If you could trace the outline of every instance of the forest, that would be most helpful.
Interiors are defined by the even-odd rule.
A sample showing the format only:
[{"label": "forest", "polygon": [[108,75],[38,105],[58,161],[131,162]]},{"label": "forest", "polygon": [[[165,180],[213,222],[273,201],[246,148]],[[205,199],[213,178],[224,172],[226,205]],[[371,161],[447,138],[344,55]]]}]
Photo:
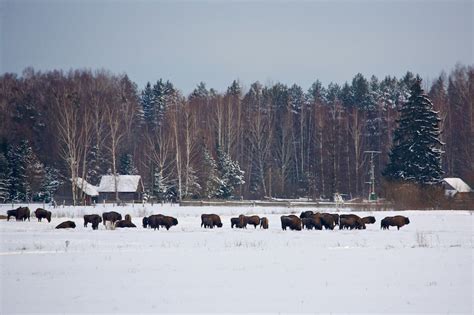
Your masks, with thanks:
[{"label": "forest", "polygon": [[[156,200],[177,199],[218,199],[239,198],[250,199],[307,197],[313,199],[330,199],[336,191],[350,198],[367,197],[369,190],[369,150],[381,151],[375,157],[375,176],[378,194],[384,196],[382,171],[387,164],[400,109],[407,100],[415,75],[409,71],[401,78],[390,76],[380,79],[374,76],[367,78],[360,73],[344,84],[329,83],[326,87],[317,79],[307,90],[295,84],[290,86],[280,83],[265,86],[257,81],[245,88],[238,80],[231,82],[226,91],[217,91],[200,82],[190,95],[184,95],[173,83],[160,78],[139,88],[126,74],[114,74],[104,70],[37,71],[28,67],[21,75],[6,73],[0,77],[0,202],[49,199],[66,184],[79,177],[95,185],[103,174],[138,174],[142,176],[147,196]],[[443,143],[442,166],[445,177],[460,177],[474,187],[474,66],[458,65],[447,74],[443,72],[431,82],[423,81],[423,87],[439,113],[441,137]],[[80,192],[74,185],[67,190],[76,204],[82,200]]]}]

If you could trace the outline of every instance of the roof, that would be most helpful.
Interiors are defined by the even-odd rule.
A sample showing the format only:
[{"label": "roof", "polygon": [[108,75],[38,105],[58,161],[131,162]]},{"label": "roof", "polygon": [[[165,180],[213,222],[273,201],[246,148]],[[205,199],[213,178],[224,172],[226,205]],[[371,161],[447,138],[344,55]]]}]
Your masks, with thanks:
[{"label": "roof", "polygon": [[471,192],[472,190],[470,186],[461,179],[459,178],[444,178],[443,181],[445,182],[455,190],[458,192]]},{"label": "roof", "polygon": [[[140,175],[117,175],[117,192],[137,192],[139,185],[141,177]],[[105,175],[101,177],[100,183],[98,189],[99,192],[115,192],[115,181],[113,175]]]},{"label": "roof", "polygon": [[79,177],[77,177],[76,180],[76,186],[82,190],[86,195],[93,196],[99,196],[98,187],[88,183],[87,181]]}]

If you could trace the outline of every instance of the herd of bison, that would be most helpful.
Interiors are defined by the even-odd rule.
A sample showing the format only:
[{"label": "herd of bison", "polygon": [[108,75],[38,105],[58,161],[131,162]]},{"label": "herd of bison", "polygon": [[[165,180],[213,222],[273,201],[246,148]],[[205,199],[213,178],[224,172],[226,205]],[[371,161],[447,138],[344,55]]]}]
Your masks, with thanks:
[{"label": "herd of bison", "polygon": [[[332,230],[337,226],[341,229],[366,229],[366,224],[373,224],[377,221],[374,216],[360,217],[354,214],[316,213],[312,211],[303,211],[299,217],[295,215],[288,215],[281,216],[281,228],[300,231],[301,229],[318,230],[327,229]],[[109,227],[116,228],[136,228],[136,226],[132,221],[131,216],[127,214],[123,219],[121,214],[114,211],[102,213],[102,216],[96,214],[84,215],[84,228],[90,223],[93,230],[97,230],[101,222],[106,226],[106,222],[110,222]],[[144,228],[151,228],[155,230],[161,227],[168,230],[173,226],[178,225],[178,220],[174,217],[157,214],[142,218],[142,224]],[[268,229],[269,223],[266,217],[240,215],[231,219],[231,228],[247,228],[248,225]],[[403,216],[398,215],[391,217],[386,217],[381,220],[381,229],[389,229],[390,226],[395,226],[399,229],[410,222],[408,218]],[[215,214],[201,214],[201,227],[213,229],[214,227],[221,228],[223,224],[220,217]],[[19,207],[19,208],[7,211],[7,222],[11,217],[15,217],[17,221],[23,221],[30,220],[30,209],[27,207]],[[34,213],[39,222],[43,219],[51,222],[51,211],[39,208]],[[71,228],[75,228],[76,224],[72,221],[65,221],[58,225],[55,229]]]}]

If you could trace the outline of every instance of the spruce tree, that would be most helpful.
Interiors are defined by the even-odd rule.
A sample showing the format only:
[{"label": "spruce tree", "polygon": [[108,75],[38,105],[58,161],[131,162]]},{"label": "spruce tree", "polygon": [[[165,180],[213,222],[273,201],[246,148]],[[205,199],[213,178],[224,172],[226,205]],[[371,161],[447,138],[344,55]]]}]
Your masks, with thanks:
[{"label": "spruce tree", "polygon": [[216,197],[221,198],[227,198],[231,197],[236,187],[241,184],[245,183],[243,179],[244,173],[240,168],[238,161],[233,161],[230,157],[225,151],[218,147],[218,169],[220,173],[220,185],[217,191]]},{"label": "spruce tree", "polygon": [[140,100],[142,108],[143,114],[143,122],[151,126],[153,122],[154,118],[153,109],[153,91],[150,82],[147,82],[147,83],[144,90],[142,91]]},{"label": "spruce tree", "polygon": [[41,182],[40,195],[42,196],[42,200],[49,202],[53,200],[54,200],[54,195],[57,190],[62,183],[63,183],[59,175],[59,171],[53,167],[47,166],[45,168],[45,174],[42,183]]},{"label": "spruce tree", "polygon": [[31,183],[32,179],[29,175],[36,160],[33,152],[27,140],[23,140],[16,146],[10,148],[7,154],[8,163],[11,171],[9,190],[10,197],[14,200],[21,201],[28,201],[31,197]]},{"label": "spruce tree", "polygon": [[9,166],[8,161],[4,153],[0,151],[0,202],[5,202],[9,200],[10,198],[9,188],[10,184],[11,170]]},{"label": "spruce tree", "polygon": [[407,101],[401,108],[398,128],[395,130],[392,148],[390,155],[390,161],[384,172],[384,176],[391,180],[397,180],[414,182],[420,184],[429,184],[439,182],[443,173],[441,166],[441,147],[443,144],[440,140],[440,133],[438,125],[440,121],[438,113],[434,111],[432,102],[421,87],[421,80],[418,76],[411,88],[410,95]]},{"label": "spruce tree", "polygon": [[221,179],[219,177],[217,166],[216,162],[208,150],[204,148],[204,165],[205,173],[207,174],[207,178],[205,184],[204,190],[204,194],[209,198],[213,198],[219,195],[218,192],[221,183]]},{"label": "spruce tree", "polygon": [[127,154],[123,154],[120,156],[119,167],[119,174],[126,175],[133,175],[138,174],[138,172],[134,165],[133,160],[133,158],[131,154],[125,153]]}]

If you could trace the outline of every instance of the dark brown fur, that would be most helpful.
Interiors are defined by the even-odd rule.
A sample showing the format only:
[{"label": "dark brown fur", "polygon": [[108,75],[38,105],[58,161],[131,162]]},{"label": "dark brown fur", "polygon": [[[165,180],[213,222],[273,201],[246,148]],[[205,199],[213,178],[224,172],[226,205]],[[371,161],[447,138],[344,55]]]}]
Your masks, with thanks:
[{"label": "dark brown fur", "polygon": [[90,223],[92,224],[92,228],[93,230],[97,230],[99,225],[102,221],[102,218],[97,214],[93,214],[89,215],[84,215],[84,227],[87,227],[88,223]]},{"label": "dark brown fur", "polygon": [[116,221],[122,220],[122,218],[121,214],[114,211],[110,211],[112,212],[105,212],[102,214],[103,224],[106,225],[106,221],[110,221],[113,225]]},{"label": "dark brown fur", "polygon": [[303,211],[300,215],[301,220],[303,218],[307,218],[311,217],[314,213],[313,211]]},{"label": "dark brown fur", "polygon": [[15,209],[11,210],[7,210],[7,220],[8,222],[11,216],[15,217],[16,220],[17,217],[18,209]]},{"label": "dark brown fur", "polygon": [[17,210],[17,214],[16,219],[18,221],[26,221],[27,218],[29,222],[30,220],[30,209],[27,207],[20,207],[15,210]]},{"label": "dark brown fur", "polygon": [[388,217],[384,218],[381,222],[381,229],[389,229],[389,226],[396,226],[398,230],[405,225],[409,224],[410,222],[408,217],[400,216],[395,216],[391,217]]},{"label": "dark brown fur", "polygon": [[290,215],[288,216],[281,216],[281,221],[282,229],[285,230],[288,226],[290,229],[291,230],[296,230],[300,231],[302,229],[301,225],[302,223],[300,218],[294,215]]},{"label": "dark brown fur", "polygon": [[260,223],[260,217],[256,215],[252,215],[254,216],[246,216],[247,220],[247,224],[249,225],[253,225],[255,229]]},{"label": "dark brown fur", "polygon": [[363,217],[362,220],[364,223],[365,224],[374,224],[376,221],[375,217],[371,216],[366,216],[368,217]]},{"label": "dark brown fur", "polygon": [[51,211],[47,211],[47,210],[41,208],[37,208],[35,211],[35,215],[39,222],[41,222],[42,218],[47,219],[48,222],[51,222]]},{"label": "dark brown fur", "polygon": [[219,229],[220,228],[223,226],[221,220],[219,216],[215,214],[202,214],[201,217],[201,227],[208,228],[206,227],[212,228],[216,225]]},{"label": "dark brown fur", "polygon": [[263,217],[261,218],[260,219],[260,228],[267,229],[269,228],[268,218],[264,217]]},{"label": "dark brown fur", "polygon": [[114,223],[115,228],[136,228],[136,225],[131,222],[132,221],[124,220],[119,220]]},{"label": "dark brown fur", "polygon": [[350,216],[348,217],[342,217],[341,215],[340,220],[339,229],[364,229],[366,228],[364,223],[361,218],[357,217]]},{"label": "dark brown fur", "polygon": [[76,226],[74,222],[72,221],[65,221],[59,224],[59,225],[54,228],[56,229],[60,229],[71,228],[75,228]]},{"label": "dark brown fur", "polygon": [[234,228],[234,226],[238,228],[239,222],[239,218],[237,217],[232,218],[230,219],[231,223],[231,228]]}]

